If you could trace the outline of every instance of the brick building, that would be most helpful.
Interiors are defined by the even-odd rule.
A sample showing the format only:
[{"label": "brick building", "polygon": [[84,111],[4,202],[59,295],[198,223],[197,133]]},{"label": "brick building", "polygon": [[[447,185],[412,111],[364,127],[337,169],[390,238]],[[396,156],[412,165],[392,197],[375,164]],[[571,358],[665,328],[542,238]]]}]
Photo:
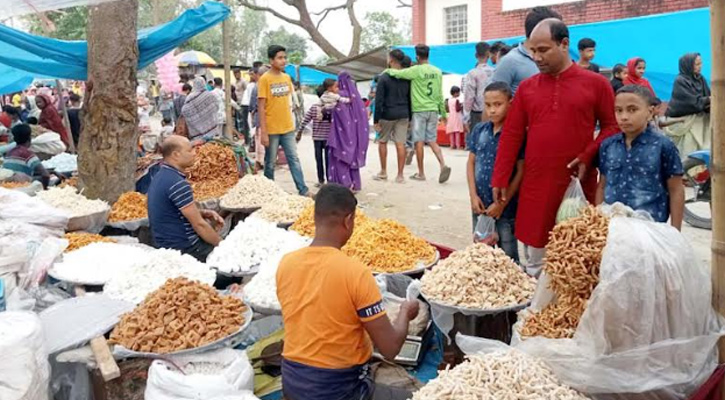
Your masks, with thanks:
[{"label": "brick building", "polygon": [[431,45],[470,42],[523,35],[524,20],[529,8],[539,5],[549,5],[561,14],[567,24],[571,25],[679,11],[708,6],[708,0],[413,0],[413,43],[425,43]]}]

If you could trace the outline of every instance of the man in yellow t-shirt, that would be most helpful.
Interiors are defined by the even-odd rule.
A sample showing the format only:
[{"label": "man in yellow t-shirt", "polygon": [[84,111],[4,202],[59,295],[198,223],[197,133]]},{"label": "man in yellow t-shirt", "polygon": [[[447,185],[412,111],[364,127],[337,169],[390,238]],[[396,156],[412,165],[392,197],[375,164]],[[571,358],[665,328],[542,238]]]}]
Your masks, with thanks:
[{"label": "man in yellow t-shirt", "polygon": [[282,380],[284,395],[287,400],[313,399],[318,400],[366,400],[372,398],[374,387],[368,365],[373,349],[372,342],[384,357],[392,359],[399,353],[408,332],[408,323],[418,315],[418,301],[403,303],[398,317],[392,324],[382,306],[382,298],[370,268],[344,254],[340,249],[347,243],[354,229],[354,218],[357,201],[350,190],[338,184],[329,184],[322,187],[315,199],[315,238],[310,246],[286,255],[280,262],[276,277],[277,293],[281,306],[285,332],[282,368]]},{"label": "man in yellow t-shirt", "polygon": [[271,45],[268,49],[268,53],[271,69],[262,76],[257,83],[258,96],[259,123],[261,144],[265,146],[264,175],[269,179],[274,180],[274,169],[277,159],[277,149],[281,145],[287,160],[291,174],[300,195],[307,195],[309,190],[304,181],[304,177],[296,147],[294,119],[291,110],[291,96],[293,92],[293,87],[291,79],[284,71],[286,64],[286,49],[278,45]]}]

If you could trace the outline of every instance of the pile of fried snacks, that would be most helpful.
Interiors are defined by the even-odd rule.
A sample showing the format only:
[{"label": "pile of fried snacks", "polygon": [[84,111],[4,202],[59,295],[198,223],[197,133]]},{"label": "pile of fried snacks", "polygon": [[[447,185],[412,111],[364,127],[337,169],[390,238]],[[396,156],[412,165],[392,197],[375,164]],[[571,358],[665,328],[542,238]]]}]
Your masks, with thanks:
[{"label": "pile of fried snacks", "polygon": [[30,182],[2,182],[1,184],[0,182],[0,187],[8,189],[14,189],[26,187],[30,185]]},{"label": "pile of fried snacks", "polygon": [[546,250],[546,257],[543,269],[550,278],[549,288],[555,293],[556,299],[541,311],[527,316],[520,333],[522,337],[541,336],[552,338],[572,338],[588,301],[599,280],[599,272],[602,255],[607,240],[609,219],[593,206],[588,206],[580,216],[561,223],[552,230]]},{"label": "pile of fried snacks", "polygon": [[70,252],[77,249],[85,246],[92,243],[97,242],[113,243],[117,243],[117,241],[97,234],[86,233],[82,232],[73,232],[64,234],[64,239],[69,240],[69,245],[64,252]]},{"label": "pile of fried snacks", "polygon": [[207,285],[181,277],[168,280],[163,286],[148,295],[143,303],[131,312],[123,315],[119,323],[111,333],[109,343],[121,345],[128,349],[140,352],[155,353],[169,353],[186,349],[196,348],[226,337],[238,331],[244,322],[243,314],[246,307],[240,299],[232,296],[220,296],[215,289]]},{"label": "pile of fried snacks", "polygon": [[[314,204],[311,204],[301,212],[299,216],[290,228],[292,230],[303,236],[314,237],[315,233],[314,216]],[[364,214],[362,210],[358,208],[355,214],[355,230],[363,224],[368,222],[369,218]]]},{"label": "pile of fried snacks", "polygon": [[229,147],[212,143],[208,143],[197,148],[195,164],[186,171],[187,177],[192,186],[194,197],[196,201],[202,201],[223,196],[229,189],[237,183],[239,174],[237,168],[236,160],[233,152]]},{"label": "pile of fried snacks", "polygon": [[221,198],[220,203],[221,207],[238,209],[243,208],[252,208],[261,207],[269,203],[278,198],[288,196],[274,181],[268,179],[262,175],[250,175],[245,176],[240,180]]},{"label": "pile of fried snacks", "polygon": [[148,218],[147,207],[147,196],[137,192],[127,192],[122,194],[112,207],[108,219],[109,222],[129,221]]},{"label": "pile of fried snacks", "polygon": [[60,183],[59,187],[63,187],[70,186],[77,188],[79,183],[77,175],[73,177],[69,178]]},{"label": "pile of fried snacks", "polygon": [[296,195],[285,195],[279,196],[264,204],[260,210],[254,213],[254,215],[269,222],[280,223],[290,223],[296,221],[304,210],[315,204],[313,200],[307,197]]},{"label": "pile of fried snacks", "polygon": [[467,360],[453,368],[440,371],[438,377],[430,381],[422,388],[413,394],[412,400],[450,400],[473,399],[506,399],[517,400],[521,399],[544,400],[583,400],[587,397],[570,388],[559,383],[555,375],[542,362],[515,349],[509,349],[486,354],[478,354],[469,356]]},{"label": "pile of fried snacks", "polygon": [[481,243],[471,245],[462,251],[455,251],[446,259],[439,262],[432,270],[426,271],[421,280],[422,286],[421,290],[428,300],[439,302],[444,304],[482,310],[488,310],[515,306],[528,302],[533,295],[536,287],[536,280],[528,275],[510,258],[500,249],[496,249]]}]

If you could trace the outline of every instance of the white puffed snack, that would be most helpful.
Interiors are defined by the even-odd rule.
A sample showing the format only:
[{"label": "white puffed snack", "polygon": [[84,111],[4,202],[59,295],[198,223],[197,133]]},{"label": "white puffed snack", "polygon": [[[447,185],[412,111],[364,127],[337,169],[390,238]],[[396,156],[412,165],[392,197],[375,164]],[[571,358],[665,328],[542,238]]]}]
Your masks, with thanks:
[{"label": "white puffed snack", "polygon": [[222,207],[235,209],[236,208],[248,208],[261,207],[278,197],[288,195],[273,181],[268,179],[261,175],[255,175],[247,174],[240,180],[221,198],[220,203]]},{"label": "white puffed snack", "polygon": [[441,261],[430,271],[426,271],[421,281],[421,291],[428,300],[435,301],[443,304],[481,310],[486,310],[510,307],[526,303],[531,299],[536,287],[536,280],[524,273],[520,267],[500,249],[496,249],[480,243],[472,245],[461,251],[454,252],[446,259]]},{"label": "white puffed snack", "polygon": [[273,256],[290,252],[307,246],[311,240],[293,231],[289,231],[279,228],[275,224],[253,217],[249,217],[244,222],[240,222],[218,246],[212,251],[207,260],[208,265],[222,272],[231,273],[248,272],[253,268],[259,266]]},{"label": "white puffed snack", "polygon": [[279,223],[293,223],[299,218],[301,213],[308,207],[314,203],[312,199],[308,197],[296,195],[288,195],[284,196],[280,196],[263,205],[261,209],[252,215],[270,222]]},{"label": "white puffed snack", "polygon": [[176,250],[166,249],[158,249],[149,252],[149,257],[114,275],[104,287],[104,293],[113,298],[127,301],[136,304],[141,303],[147,295],[160,287],[169,279],[180,277],[185,277],[191,280],[195,280],[209,285],[213,284],[216,278],[216,273],[203,263],[198,261],[190,255],[184,254]]},{"label": "white puffed snack", "polygon": [[44,191],[38,192],[36,196],[50,205],[56,208],[69,212],[72,217],[79,217],[99,213],[110,210],[110,205],[106,202],[102,200],[91,200],[76,191],[78,190],[70,185],[62,188],[58,187],[54,187]]},{"label": "white puffed snack", "polygon": [[142,262],[149,257],[149,251],[138,246],[127,245],[115,243],[95,242],[63,255],[62,261],[52,265],[53,275],[57,278],[70,282],[103,285],[116,274],[121,272],[138,263]]},{"label": "white puffed snack", "polygon": [[58,172],[70,172],[77,171],[77,155],[64,152],[56,155],[49,159],[41,162],[45,168],[51,168]]},{"label": "white puffed snack", "polygon": [[448,400],[471,399],[525,399],[548,400],[583,400],[588,398],[570,388],[559,383],[555,376],[542,362],[515,349],[504,351],[498,351],[490,354],[469,356],[468,360],[452,369],[447,369],[440,372],[438,377],[430,381],[422,388],[413,394],[412,400]]}]

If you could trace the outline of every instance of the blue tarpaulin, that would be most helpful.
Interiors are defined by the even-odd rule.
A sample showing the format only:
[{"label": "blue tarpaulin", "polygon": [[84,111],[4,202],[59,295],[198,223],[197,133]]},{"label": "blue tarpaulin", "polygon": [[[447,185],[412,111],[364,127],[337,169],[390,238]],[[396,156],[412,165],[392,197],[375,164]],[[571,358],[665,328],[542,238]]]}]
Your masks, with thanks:
[{"label": "blue tarpaulin", "polygon": [[[645,77],[649,79],[658,97],[664,100],[670,99],[673,82],[679,71],[678,59],[687,52],[700,52],[703,60],[703,74],[709,79],[711,64],[710,29],[710,17],[708,7],[686,11],[570,26],[571,52],[574,59],[578,59],[577,42],[586,37],[594,39],[597,43],[595,63],[610,68],[618,63],[625,64],[631,57],[642,57],[648,62]],[[431,46],[430,61],[446,73],[464,74],[474,66],[475,42],[450,45]],[[414,46],[403,46],[402,50],[415,60]],[[501,39],[508,44],[520,43],[524,38],[520,37]]]},{"label": "blue tarpaulin", "polygon": [[[16,30],[0,24],[0,93],[5,93],[22,90],[30,84],[34,77],[48,77],[81,80],[87,80],[87,41],[67,41],[38,36]],[[145,67],[194,36],[221,22],[229,16],[231,10],[221,2],[207,1],[198,8],[187,10],[177,18],[165,24],[138,31],[139,68]]]},{"label": "blue tarpaulin", "polygon": [[300,76],[300,84],[309,86],[320,85],[325,79],[330,78],[336,79],[336,75],[317,70],[307,66],[287,65],[285,69],[285,72],[292,77],[293,80],[297,80],[296,68],[299,68]]}]

